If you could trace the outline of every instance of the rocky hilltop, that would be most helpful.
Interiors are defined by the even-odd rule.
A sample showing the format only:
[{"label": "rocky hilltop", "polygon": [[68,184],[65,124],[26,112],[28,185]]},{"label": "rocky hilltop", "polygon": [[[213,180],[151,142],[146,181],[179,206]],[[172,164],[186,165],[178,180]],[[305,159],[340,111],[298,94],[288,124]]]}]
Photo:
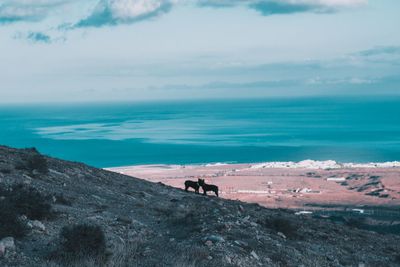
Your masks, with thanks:
[{"label": "rocky hilltop", "polygon": [[269,209],[257,205],[213,197],[207,197],[167,186],[161,183],[154,183],[95,168],[79,163],[70,162],[43,156],[34,149],[16,149],[0,146],[0,266],[400,266],[400,235],[380,234],[325,220],[298,215],[289,210]]}]

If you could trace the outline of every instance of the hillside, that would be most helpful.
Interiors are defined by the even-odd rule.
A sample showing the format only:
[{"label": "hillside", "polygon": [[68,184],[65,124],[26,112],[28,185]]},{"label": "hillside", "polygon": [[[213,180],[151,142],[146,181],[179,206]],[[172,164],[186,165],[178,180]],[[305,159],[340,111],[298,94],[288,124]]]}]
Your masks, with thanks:
[{"label": "hillside", "polygon": [[[400,236],[365,231],[320,219],[297,216],[290,210],[268,209],[258,205],[212,197],[206,197],[167,186],[160,183],[154,183],[91,167],[86,165],[42,156],[34,149],[19,150],[0,146],[0,198],[2,218],[0,218],[0,266],[283,266],[400,266]],[[100,227],[104,233],[104,249],[96,245],[103,240],[98,232],[73,231],[69,238],[76,241],[68,243],[65,239],[68,235],[59,236],[65,226],[71,227],[81,224]],[[26,214],[18,213],[18,221],[24,228],[23,234],[11,227],[5,215],[14,213],[6,207],[13,207],[19,211],[23,210]],[[84,251],[82,244],[89,244],[92,248],[80,254],[78,248]],[[35,199],[40,200],[40,208],[36,207]],[[47,211],[39,213],[34,211]]]}]

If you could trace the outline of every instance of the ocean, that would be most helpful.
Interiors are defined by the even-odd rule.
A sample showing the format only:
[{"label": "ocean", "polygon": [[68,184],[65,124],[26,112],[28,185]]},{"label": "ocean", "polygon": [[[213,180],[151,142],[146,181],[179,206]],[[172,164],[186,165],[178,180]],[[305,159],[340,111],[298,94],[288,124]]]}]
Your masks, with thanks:
[{"label": "ocean", "polygon": [[21,148],[26,147],[36,147],[41,153],[69,160],[82,162],[98,167],[109,167],[144,164],[196,164],[221,162],[246,163],[273,161],[299,161],[307,159],[320,160],[334,160],[340,162],[383,162],[400,160],[400,97],[320,97],[316,98],[289,98],[230,100],[212,100],[122,103],[15,105],[0,105],[0,144]]}]

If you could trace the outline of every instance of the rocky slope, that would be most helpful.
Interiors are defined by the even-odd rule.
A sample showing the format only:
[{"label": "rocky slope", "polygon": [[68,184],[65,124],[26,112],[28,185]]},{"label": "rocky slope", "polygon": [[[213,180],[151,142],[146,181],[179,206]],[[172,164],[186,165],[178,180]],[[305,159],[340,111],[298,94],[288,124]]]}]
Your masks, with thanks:
[{"label": "rocky slope", "polygon": [[[4,206],[8,198],[13,199],[11,188],[16,184],[37,191],[49,201],[53,215],[40,220],[35,219],[30,213],[20,215],[19,222],[26,224],[27,232],[19,237],[9,236],[3,230],[0,245],[0,266],[220,266],[400,266],[400,236],[379,234],[361,230],[323,220],[296,216],[291,211],[266,209],[256,204],[250,204],[189,193],[158,183],[153,183],[71,162],[46,157],[40,158],[34,149],[19,150],[0,146],[0,204]],[[107,255],[89,256],[82,255],[68,259],[53,256],[61,253],[63,241],[59,234],[63,227],[82,224],[99,226],[104,232]]]}]

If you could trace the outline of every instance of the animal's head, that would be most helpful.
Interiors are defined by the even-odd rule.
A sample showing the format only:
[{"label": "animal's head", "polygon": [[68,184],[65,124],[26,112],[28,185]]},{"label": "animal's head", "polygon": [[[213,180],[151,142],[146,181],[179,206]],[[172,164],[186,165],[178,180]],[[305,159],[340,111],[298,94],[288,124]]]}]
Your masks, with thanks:
[{"label": "animal's head", "polygon": [[198,183],[200,186],[204,185],[205,181],[204,183],[204,179],[200,179],[199,177],[198,182]]}]

